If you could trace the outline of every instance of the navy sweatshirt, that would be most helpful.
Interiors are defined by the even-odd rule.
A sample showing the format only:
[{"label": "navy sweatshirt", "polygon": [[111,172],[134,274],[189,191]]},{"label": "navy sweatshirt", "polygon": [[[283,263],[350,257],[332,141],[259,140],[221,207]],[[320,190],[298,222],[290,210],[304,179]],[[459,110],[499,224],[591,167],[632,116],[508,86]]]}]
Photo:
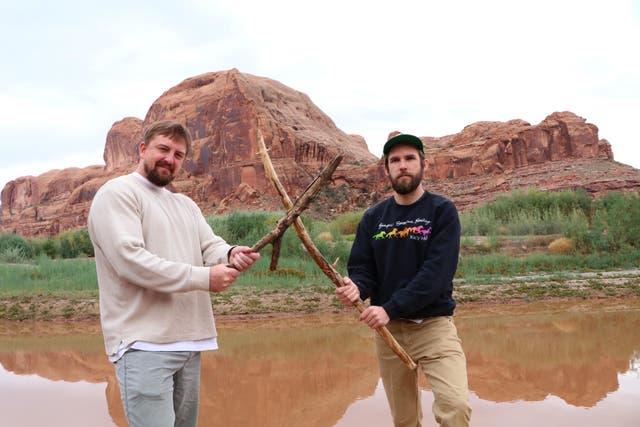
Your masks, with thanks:
[{"label": "navy sweatshirt", "polygon": [[459,255],[461,229],[457,209],[451,201],[441,196],[426,192],[419,200],[410,205],[398,205],[392,197],[368,209],[359,224],[348,262],[349,276],[359,288],[362,301],[371,297],[371,304],[383,307],[391,319],[403,318],[415,319],[433,316],[452,315],[456,304],[452,296],[453,282]]}]

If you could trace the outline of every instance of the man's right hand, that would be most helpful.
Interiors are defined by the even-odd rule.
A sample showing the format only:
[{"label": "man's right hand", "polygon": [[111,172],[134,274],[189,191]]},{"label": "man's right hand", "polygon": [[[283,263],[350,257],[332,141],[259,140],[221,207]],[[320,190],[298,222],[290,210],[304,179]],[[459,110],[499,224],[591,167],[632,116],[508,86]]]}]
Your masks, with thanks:
[{"label": "man's right hand", "polygon": [[359,290],[349,277],[343,277],[343,286],[336,288],[335,293],[339,300],[346,306],[352,306],[354,302],[360,298],[360,294]]},{"label": "man's right hand", "polygon": [[224,291],[237,279],[241,272],[238,270],[225,264],[219,264],[210,267],[209,272],[209,291],[216,293]]}]

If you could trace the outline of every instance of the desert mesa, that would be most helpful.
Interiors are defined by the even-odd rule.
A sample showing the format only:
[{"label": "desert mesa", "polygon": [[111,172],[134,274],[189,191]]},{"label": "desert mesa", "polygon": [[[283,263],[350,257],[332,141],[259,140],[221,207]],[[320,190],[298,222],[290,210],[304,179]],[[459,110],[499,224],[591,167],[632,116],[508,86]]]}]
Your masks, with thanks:
[{"label": "desert mesa", "polygon": [[[133,171],[138,159],[136,147],[146,126],[156,120],[175,119],[186,124],[193,137],[193,150],[172,186],[172,190],[186,194],[198,204],[205,215],[225,213],[235,209],[254,210],[283,210],[279,198],[266,176],[258,151],[256,132],[261,130],[274,166],[285,188],[292,197],[300,194],[331,159],[342,153],[343,158],[330,183],[317,197],[308,213],[315,217],[328,219],[340,213],[362,209],[386,197],[389,191],[380,157],[370,152],[363,137],[345,133],[303,93],[269,78],[256,76],[231,69],[191,77],[163,93],[150,107],[144,119],[128,117],[114,123],[106,136],[102,165],[48,171],[38,176],[20,177],[6,184],[1,193],[0,231],[20,234],[25,237],[52,236],[64,231],[84,228],[91,201],[99,187],[109,179]],[[440,137],[422,136],[419,129],[389,129],[390,133],[401,131],[417,134],[422,139],[430,166],[427,172],[426,187],[453,200],[461,211],[493,200],[498,194],[521,188],[556,190],[582,188],[595,197],[611,191],[637,191],[640,187],[640,170],[615,161],[609,141],[599,138],[597,126],[574,112],[552,112],[535,126],[519,118],[503,122],[476,122],[465,127],[459,133]]]}]

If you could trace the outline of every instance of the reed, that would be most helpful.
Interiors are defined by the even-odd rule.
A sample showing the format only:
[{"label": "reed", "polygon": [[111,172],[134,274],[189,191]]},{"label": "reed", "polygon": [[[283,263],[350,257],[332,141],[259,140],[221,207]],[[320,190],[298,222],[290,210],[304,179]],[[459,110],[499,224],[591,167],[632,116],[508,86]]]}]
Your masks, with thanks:
[{"label": "reed", "polygon": [[[471,281],[493,276],[510,276],[550,272],[636,268],[640,259],[640,199],[637,193],[606,195],[594,201],[582,191],[544,192],[537,189],[501,196],[493,202],[460,215],[463,228],[462,248],[473,247],[473,236],[487,235],[485,245],[474,253],[462,252],[456,277]],[[98,293],[95,264],[88,247],[86,230],[77,230],[46,239],[28,239],[9,233],[0,233],[0,294],[41,293]],[[305,250],[292,229],[284,233],[277,269],[269,272],[271,245],[262,250],[261,259],[237,281],[237,287],[256,286],[260,288],[291,288],[322,285],[332,290],[332,285]],[[347,274],[346,265],[357,225],[364,212],[351,212],[330,221],[318,221],[306,216],[301,218],[323,256],[342,274]],[[206,218],[215,232],[231,243],[251,246],[270,230],[281,216],[281,212],[239,211],[225,215]],[[503,239],[519,236],[561,234],[572,239],[576,247],[565,253],[531,253],[517,256],[502,252]]]},{"label": "reed", "polygon": [[25,293],[38,294],[38,293],[49,294],[76,292],[92,292],[97,293],[98,285],[94,258],[79,258],[71,260],[51,259],[42,255],[30,263],[14,264],[0,264],[0,292],[5,295]]}]

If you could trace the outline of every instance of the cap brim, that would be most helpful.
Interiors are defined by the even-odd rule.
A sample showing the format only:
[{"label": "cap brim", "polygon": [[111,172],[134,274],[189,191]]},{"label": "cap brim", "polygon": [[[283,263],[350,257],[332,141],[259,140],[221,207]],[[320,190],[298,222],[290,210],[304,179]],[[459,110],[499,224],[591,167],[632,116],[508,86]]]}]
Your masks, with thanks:
[{"label": "cap brim", "polygon": [[413,146],[417,149],[422,152],[424,151],[424,147],[422,141],[417,137],[413,135],[407,134],[398,134],[388,140],[385,144],[383,148],[383,155],[387,155],[392,148],[397,145],[402,144],[408,144]]}]

